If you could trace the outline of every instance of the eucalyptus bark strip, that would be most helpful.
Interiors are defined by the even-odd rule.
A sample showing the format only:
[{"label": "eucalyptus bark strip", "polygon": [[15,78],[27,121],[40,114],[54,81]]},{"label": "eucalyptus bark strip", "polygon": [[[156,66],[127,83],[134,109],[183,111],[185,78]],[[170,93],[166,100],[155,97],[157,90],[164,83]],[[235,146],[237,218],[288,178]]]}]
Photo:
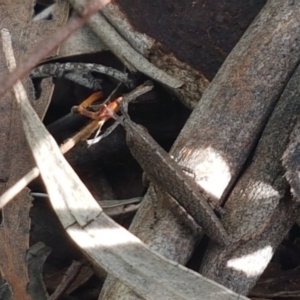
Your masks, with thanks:
[{"label": "eucalyptus bark strip", "polygon": [[[198,182],[210,197],[221,203],[225,197],[228,190],[233,184],[254,147],[275,105],[290,76],[297,66],[300,59],[300,43],[299,39],[300,29],[300,1],[288,1],[274,0],[268,2],[247,30],[242,38],[230,54],[198,104],[174,145],[171,153],[181,163],[194,171]],[[160,205],[160,211],[154,211],[153,200],[147,195],[138,212],[130,229],[135,234],[151,247],[167,257],[184,264],[188,260],[197,240],[192,232],[177,220],[168,209],[168,205]],[[109,294],[111,299],[125,299],[130,292],[119,283],[111,279],[105,286],[101,297]],[[162,199],[162,203],[167,203],[167,199]],[[131,299],[136,299],[131,295]]]},{"label": "eucalyptus bark strip", "polygon": [[299,117],[300,111],[300,90],[299,86],[300,76],[300,68],[298,67],[281,97],[262,135],[250,165],[235,186],[226,203],[225,208],[227,213],[223,220],[224,225],[234,241],[232,245],[225,249],[212,244],[202,266],[202,274],[244,295],[248,294],[268,264],[279,244],[295,222],[299,213],[299,204],[296,204],[288,192],[289,186],[285,178],[281,158],[290,140],[290,134]]}]

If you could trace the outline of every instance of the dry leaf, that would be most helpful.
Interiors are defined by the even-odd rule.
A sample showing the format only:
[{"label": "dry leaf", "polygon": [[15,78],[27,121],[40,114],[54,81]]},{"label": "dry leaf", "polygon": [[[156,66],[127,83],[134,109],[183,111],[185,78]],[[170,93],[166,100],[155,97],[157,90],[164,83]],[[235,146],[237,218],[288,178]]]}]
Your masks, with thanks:
[{"label": "dry leaf", "polygon": [[[29,232],[30,226],[29,211],[31,204],[31,198],[28,194],[28,190],[25,189],[10,203],[3,209],[3,221],[0,230],[0,238],[2,242],[0,248],[0,255],[1,259],[0,263],[1,273],[3,277],[11,286],[14,299],[30,299],[27,293],[26,289],[28,282],[28,277],[27,264],[25,259],[27,250],[29,245]],[[33,160],[28,148],[20,120],[19,113],[16,108],[16,104],[10,92],[0,100],[0,118],[1,122],[0,149],[0,192],[1,194],[34,166]],[[58,0],[56,12],[52,20],[33,23],[32,21],[34,1],[30,0],[24,1],[16,0],[0,4],[1,28],[7,28],[11,33],[16,56],[19,63],[23,56],[29,52],[33,52],[36,44],[43,39],[57,26],[65,21],[68,10],[68,4]],[[44,85],[49,87],[44,90],[42,97],[34,105],[41,117],[44,113],[52,88],[48,82]],[[3,54],[1,52],[0,65],[0,76],[8,73]],[[33,97],[33,88],[28,80],[24,80],[28,93]]]}]

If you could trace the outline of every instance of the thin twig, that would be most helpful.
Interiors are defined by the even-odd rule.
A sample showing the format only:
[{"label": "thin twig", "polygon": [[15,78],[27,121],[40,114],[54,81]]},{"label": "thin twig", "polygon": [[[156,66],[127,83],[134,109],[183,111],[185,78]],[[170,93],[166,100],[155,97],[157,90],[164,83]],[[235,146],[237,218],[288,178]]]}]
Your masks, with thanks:
[{"label": "thin twig", "polygon": [[[73,77],[76,75],[79,77],[88,74],[92,72],[103,74],[113,78],[123,83],[129,87],[134,87],[134,82],[129,78],[127,74],[111,67],[104,66],[100,64],[88,63],[70,62],[65,63],[52,63],[46,64],[39,66],[32,70],[30,76],[33,78],[45,78],[49,77],[60,78],[64,78],[70,74],[75,74]],[[80,83],[83,79],[70,78],[66,78]]]},{"label": "thin twig", "polygon": [[35,167],[25,175],[17,182],[11,187],[3,193],[0,197],[0,209],[1,209],[12,199],[27,186],[31,182],[39,176],[39,169],[36,167]]},{"label": "thin twig", "polygon": [[[104,209],[108,208],[112,208],[116,207],[123,206],[131,204],[138,204],[142,201],[143,197],[136,197],[132,198],[119,200],[99,200],[100,206]],[[47,198],[49,198],[49,195],[46,193],[35,192],[31,192],[30,195],[34,197]]]},{"label": "thin twig", "polygon": [[[134,90],[127,94],[123,96],[124,100],[129,103],[130,102],[134,102],[134,100],[153,89],[154,86],[152,81],[151,80],[147,80],[147,81],[135,88]],[[102,104],[93,104],[95,105],[91,105],[91,108],[96,111],[100,109],[101,105]]]},{"label": "thin twig", "polygon": [[96,130],[100,127],[101,128],[105,122],[107,120],[105,119],[101,119],[103,120],[91,122],[87,125],[81,130],[68,140],[60,146],[62,153],[66,153],[67,152],[71,149],[78,143],[81,141],[85,140]]}]

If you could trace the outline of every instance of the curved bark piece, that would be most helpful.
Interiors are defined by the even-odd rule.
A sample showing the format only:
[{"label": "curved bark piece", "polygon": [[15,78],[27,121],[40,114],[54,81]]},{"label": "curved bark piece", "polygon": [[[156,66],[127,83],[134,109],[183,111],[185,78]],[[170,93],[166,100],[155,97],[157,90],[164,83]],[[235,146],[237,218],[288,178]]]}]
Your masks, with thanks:
[{"label": "curved bark piece", "polygon": [[299,204],[295,203],[288,192],[289,186],[284,177],[284,170],[282,166],[281,158],[290,140],[289,136],[298,118],[300,111],[300,104],[299,100],[300,94],[299,82],[300,78],[300,68],[298,67],[281,97],[265,129],[249,166],[234,188],[225,206],[227,214],[223,220],[224,226],[231,234],[234,241],[232,245],[225,249],[212,244],[202,266],[202,274],[244,295],[248,294],[268,264],[279,244],[295,222],[299,214]]},{"label": "curved bark piece", "polygon": [[[220,202],[224,199],[228,190],[234,183],[260,135],[278,99],[290,76],[298,64],[300,57],[300,43],[298,38],[300,33],[300,2],[274,0],[269,1],[228,57],[195,109],[172,149],[171,154],[183,164],[194,170],[198,182],[207,192],[209,196]],[[161,199],[161,204],[154,206],[151,198],[147,195],[137,214],[131,227],[131,231],[154,249],[166,256],[183,264],[188,260],[197,240],[192,232],[177,220],[168,209],[166,199]],[[109,294],[110,299],[126,299],[127,295],[122,286],[111,279],[105,286],[104,297]]]}]

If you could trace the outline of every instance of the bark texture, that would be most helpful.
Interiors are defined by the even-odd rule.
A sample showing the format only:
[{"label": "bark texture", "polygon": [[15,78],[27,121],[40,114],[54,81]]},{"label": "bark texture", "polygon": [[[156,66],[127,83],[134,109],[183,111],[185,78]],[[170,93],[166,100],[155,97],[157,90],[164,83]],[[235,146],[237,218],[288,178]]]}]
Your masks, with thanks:
[{"label": "bark texture", "polygon": [[227,214],[223,221],[225,227],[235,242],[225,249],[212,244],[202,266],[202,274],[244,295],[248,293],[264,270],[272,257],[275,250],[295,222],[299,214],[299,205],[292,198],[289,192],[289,186],[285,178],[281,158],[290,140],[289,136],[297,121],[300,111],[299,97],[300,93],[299,85],[300,75],[300,68],[298,68],[288,84],[273,113],[263,133],[250,165],[236,184],[225,206]]},{"label": "bark texture", "polygon": [[[300,33],[300,2],[273,0],[269,1],[230,54],[198,104],[173,147],[171,153],[181,163],[194,171],[198,182],[206,191],[209,197],[220,202],[224,200],[228,190],[233,185],[257,142],[275,106],[280,95],[299,62],[300,56],[300,42],[298,38]],[[131,231],[151,247],[167,257],[184,264],[189,258],[197,241],[195,234],[184,223],[180,223],[168,208],[168,199],[161,199],[157,206],[148,193],[132,224]],[[128,299],[130,291],[113,279],[105,285],[102,295],[104,300],[109,293],[111,299]],[[230,288],[237,288],[238,282]],[[288,206],[285,210],[289,211],[292,207]],[[130,299],[135,299],[131,294]]]}]

